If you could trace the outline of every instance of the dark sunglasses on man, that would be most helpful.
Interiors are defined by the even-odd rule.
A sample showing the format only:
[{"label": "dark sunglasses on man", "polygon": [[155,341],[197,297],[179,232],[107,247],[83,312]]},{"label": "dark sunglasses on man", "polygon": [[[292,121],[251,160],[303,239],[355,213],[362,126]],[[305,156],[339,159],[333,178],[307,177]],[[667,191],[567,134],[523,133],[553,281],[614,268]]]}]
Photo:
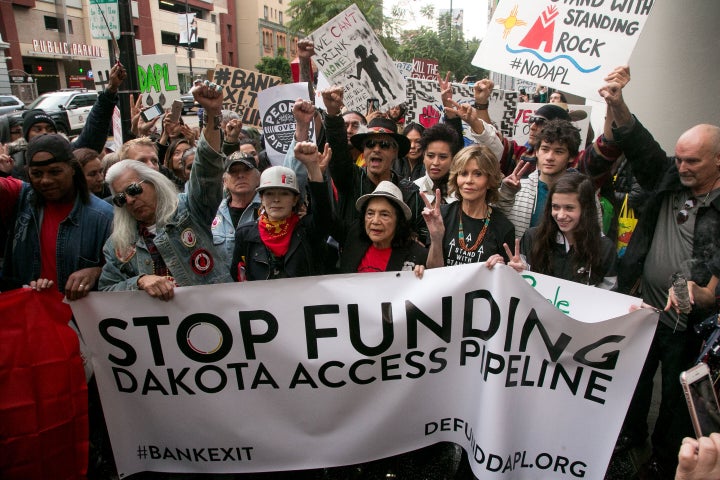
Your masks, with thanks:
[{"label": "dark sunglasses on man", "polygon": [[142,180],[139,182],[135,182],[128,185],[124,191],[114,195],[112,200],[115,205],[120,208],[124,207],[127,202],[127,196],[135,197],[143,193],[143,189],[141,185],[146,180]]},{"label": "dark sunglasses on man", "polygon": [[365,141],[365,148],[373,149],[377,144],[383,150],[387,150],[393,148],[398,148],[398,144],[393,141],[387,140],[371,140],[373,139]]},{"label": "dark sunglasses on man", "polygon": [[541,126],[548,120],[543,117],[539,116],[530,116],[528,120],[529,125],[530,124],[536,124],[537,126]]}]

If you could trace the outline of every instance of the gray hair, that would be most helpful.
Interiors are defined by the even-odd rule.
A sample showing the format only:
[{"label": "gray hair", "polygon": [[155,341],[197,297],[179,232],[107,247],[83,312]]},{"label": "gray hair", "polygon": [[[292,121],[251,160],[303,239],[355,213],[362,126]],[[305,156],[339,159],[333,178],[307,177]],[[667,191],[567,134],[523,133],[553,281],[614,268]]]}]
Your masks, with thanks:
[{"label": "gray hair", "polygon": [[229,110],[222,110],[221,112],[222,116],[222,120],[223,124],[235,119],[240,120],[240,118],[239,114],[233,111]]},{"label": "gray hair", "polygon": [[[139,180],[152,184],[156,191],[156,225],[163,228],[172,218],[178,206],[178,196],[176,188],[172,181],[159,172],[136,160],[126,159],[111,166],[107,171],[106,180],[113,195],[116,193],[112,184],[117,178],[128,170],[133,170],[137,175]],[[120,208],[115,205],[114,210],[113,231],[110,237],[116,249],[123,251],[132,246],[137,235],[137,221],[126,208]]]}]

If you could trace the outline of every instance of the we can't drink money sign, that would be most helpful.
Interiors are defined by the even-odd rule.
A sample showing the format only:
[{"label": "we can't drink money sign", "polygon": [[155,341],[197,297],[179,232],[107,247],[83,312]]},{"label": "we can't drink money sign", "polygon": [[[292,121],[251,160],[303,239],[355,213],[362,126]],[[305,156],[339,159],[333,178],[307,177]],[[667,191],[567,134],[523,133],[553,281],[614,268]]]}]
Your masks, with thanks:
[{"label": "we can't drink money sign", "polygon": [[627,63],[653,6],[654,0],[596,0],[578,1],[556,0],[500,0],[485,36],[472,62],[477,66],[593,99],[599,99],[597,91],[603,84],[603,79],[616,67]]},{"label": "we can't drink money sign", "polygon": [[348,465],[387,457],[444,441],[455,442],[467,450],[474,473],[482,479],[602,479],[657,323],[657,314],[649,310],[626,313],[638,299],[540,275],[521,276],[507,266],[497,266],[491,272],[479,263],[426,271],[423,280],[408,272],[342,275],[178,288],[172,301],[162,302],[140,291],[93,293],[71,305],[91,355],[120,478],[141,471],[216,473],[274,471]]}]

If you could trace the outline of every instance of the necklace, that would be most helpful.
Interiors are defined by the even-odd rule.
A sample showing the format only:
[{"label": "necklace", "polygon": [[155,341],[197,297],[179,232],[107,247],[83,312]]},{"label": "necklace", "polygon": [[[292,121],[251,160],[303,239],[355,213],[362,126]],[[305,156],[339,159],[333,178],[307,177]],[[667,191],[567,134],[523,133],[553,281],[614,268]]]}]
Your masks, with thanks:
[{"label": "necklace", "polygon": [[482,228],[475,242],[472,247],[468,248],[465,242],[465,238],[463,229],[462,216],[462,206],[458,210],[459,223],[458,228],[458,244],[464,251],[468,252],[472,252],[478,249],[482,242],[486,234],[490,220],[490,216],[492,212],[492,208],[488,206],[487,217],[483,219],[484,223]]}]

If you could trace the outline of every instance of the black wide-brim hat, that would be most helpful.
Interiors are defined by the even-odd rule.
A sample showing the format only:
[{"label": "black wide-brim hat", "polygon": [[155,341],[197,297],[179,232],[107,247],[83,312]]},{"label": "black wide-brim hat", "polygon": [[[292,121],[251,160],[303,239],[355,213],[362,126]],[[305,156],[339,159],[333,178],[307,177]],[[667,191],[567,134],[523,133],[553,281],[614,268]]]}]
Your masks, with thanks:
[{"label": "black wide-brim hat", "polygon": [[350,138],[351,144],[357,149],[361,151],[364,149],[364,143],[370,136],[375,135],[382,134],[391,136],[398,143],[398,159],[403,157],[410,151],[410,141],[403,135],[398,133],[396,123],[384,117],[377,117],[370,121],[367,127],[367,132],[354,135]]}]

